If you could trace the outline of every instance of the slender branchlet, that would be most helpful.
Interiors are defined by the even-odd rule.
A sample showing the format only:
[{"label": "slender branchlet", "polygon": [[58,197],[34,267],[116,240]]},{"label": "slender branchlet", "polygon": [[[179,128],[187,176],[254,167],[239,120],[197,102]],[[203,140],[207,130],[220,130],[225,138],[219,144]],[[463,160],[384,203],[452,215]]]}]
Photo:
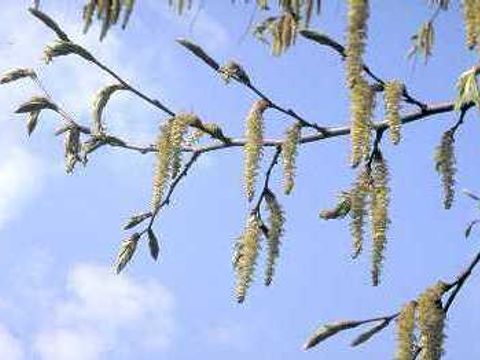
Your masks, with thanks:
[{"label": "slender branchlet", "polygon": [[435,154],[435,166],[436,170],[440,175],[443,188],[444,196],[443,202],[445,209],[450,209],[453,203],[455,192],[455,185],[456,163],[454,144],[455,143],[454,130],[451,129],[443,133],[440,143],[436,149]]},{"label": "slender branchlet", "polygon": [[427,289],[424,293],[419,296],[418,301],[418,325],[420,332],[420,344],[421,348],[420,359],[425,360],[439,360],[443,353],[444,331],[445,313],[442,307],[441,297],[448,290],[448,286],[444,282],[439,282],[432,287]]},{"label": "slender branchlet", "polygon": [[295,181],[296,163],[296,159],[298,151],[298,146],[301,134],[301,128],[300,124],[296,123],[287,129],[285,139],[282,144],[283,173],[283,186],[285,194],[290,194],[294,187]]},{"label": "slender branchlet", "polygon": [[371,171],[372,184],[371,189],[371,223],[372,239],[373,243],[372,248],[372,282],[374,286],[378,286],[380,276],[386,243],[386,234],[389,223],[388,210],[390,189],[388,185],[389,175],[386,161],[379,150],[374,153]]},{"label": "slender branchlet", "polygon": [[233,264],[236,274],[236,286],[235,291],[237,302],[242,303],[245,299],[246,293],[250,285],[252,280],[257,257],[258,258],[260,234],[261,234],[260,223],[257,214],[253,213],[249,216],[243,233],[239,238],[237,244],[236,242],[233,258]]},{"label": "slender branchlet", "polygon": [[355,258],[362,252],[363,246],[364,232],[365,218],[367,213],[368,197],[370,191],[371,183],[370,175],[366,169],[362,169],[359,173],[350,193],[350,201],[351,205],[350,214],[351,216],[350,229],[353,241],[353,252],[352,257]]},{"label": "slender branchlet", "polygon": [[365,49],[365,43],[367,35],[367,22],[369,14],[369,0],[348,0],[348,16],[347,39],[347,43],[345,51],[346,57],[347,86],[350,88],[354,87],[363,70],[363,56]]},{"label": "slender branchlet", "polygon": [[466,44],[469,49],[475,48],[478,44],[478,39],[480,27],[480,14],[477,13],[480,9],[480,2],[477,0],[463,0],[463,11],[465,27],[466,39]]},{"label": "slender branchlet", "polygon": [[171,135],[173,124],[173,119],[171,119],[161,127],[157,138],[156,145],[157,152],[156,157],[155,172],[153,182],[152,207],[152,212],[157,212],[162,201],[165,189],[168,184],[170,176],[172,154]]},{"label": "slender branchlet", "polygon": [[362,160],[370,155],[371,143],[372,116],[375,103],[375,93],[367,81],[360,77],[357,80],[355,85],[351,91],[351,144],[352,148],[351,153],[351,163],[353,167],[358,166]]},{"label": "slender branchlet", "polygon": [[389,127],[389,132],[392,143],[396,145],[400,142],[401,138],[401,129],[400,104],[404,90],[404,86],[401,82],[397,81],[390,81],[385,83],[384,88],[384,95],[385,109],[386,119],[388,123]]},{"label": "slender branchlet", "polygon": [[415,314],[417,305],[416,301],[412,301],[403,306],[396,321],[397,321],[397,348],[395,358],[395,360],[411,360],[414,358],[415,348]]},{"label": "slender branchlet", "polygon": [[267,243],[267,254],[265,276],[265,285],[269,286],[271,283],[274,275],[276,262],[279,256],[280,244],[280,238],[283,236],[285,219],[284,212],[274,193],[267,189],[265,193],[265,199],[267,208],[269,215]]},{"label": "slender branchlet", "polygon": [[269,107],[269,103],[264,100],[257,100],[252,106],[246,118],[246,144],[244,148],[245,158],[244,174],[245,184],[245,191],[249,201],[253,200],[256,180],[258,174],[259,164],[262,154],[263,132],[264,128],[263,123],[263,112]]},{"label": "slender branchlet", "polygon": [[337,219],[342,219],[349,214],[351,209],[352,203],[352,195],[348,192],[342,192],[340,196],[338,197],[338,201],[336,205],[333,209],[328,209],[321,211],[319,215],[322,219],[326,220]]}]

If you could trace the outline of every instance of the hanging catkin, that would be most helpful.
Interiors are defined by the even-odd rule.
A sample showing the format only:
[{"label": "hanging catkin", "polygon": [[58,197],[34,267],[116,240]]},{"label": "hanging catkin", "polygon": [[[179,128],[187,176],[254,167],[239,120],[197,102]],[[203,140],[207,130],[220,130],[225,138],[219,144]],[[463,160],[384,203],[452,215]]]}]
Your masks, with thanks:
[{"label": "hanging catkin", "polygon": [[351,159],[351,163],[353,167],[358,166],[363,159],[369,156],[371,145],[371,140],[372,116],[375,103],[375,93],[367,81],[360,77],[351,91]]},{"label": "hanging catkin", "polygon": [[386,242],[386,234],[389,223],[388,210],[390,190],[388,184],[389,177],[387,164],[380,151],[374,153],[371,172],[372,181],[371,194],[371,213],[372,249],[372,283],[376,287],[379,283]]},{"label": "hanging catkin", "polygon": [[365,42],[367,35],[367,22],[369,14],[369,0],[348,0],[348,23],[347,32],[346,59],[347,87],[352,88],[355,84],[357,80],[361,76],[363,65],[363,56],[365,49]]},{"label": "hanging catkin", "polygon": [[390,81],[385,83],[384,90],[386,119],[389,126],[389,132],[392,143],[396,145],[400,142],[401,138],[401,124],[402,126],[400,115],[400,104],[401,98],[404,88],[403,84],[398,81]]},{"label": "hanging catkin", "polygon": [[397,319],[397,348],[396,353],[395,360],[412,360],[414,355],[415,349],[415,336],[414,332],[415,328],[415,314],[417,305],[415,301],[412,301],[403,306]]},{"label": "hanging catkin", "polygon": [[264,100],[257,100],[252,106],[246,118],[246,145],[244,146],[245,160],[244,170],[245,192],[249,201],[253,199],[257,174],[258,174],[259,162],[262,154],[263,136],[263,114],[270,104]]},{"label": "hanging catkin", "polygon": [[298,151],[298,146],[300,138],[301,132],[301,126],[297,123],[287,129],[285,139],[282,144],[283,173],[283,186],[285,194],[290,194],[294,187],[295,181],[296,159]]},{"label": "hanging catkin", "polygon": [[252,280],[259,249],[260,227],[259,220],[256,214],[251,214],[248,219],[244,232],[239,238],[235,246],[235,250],[233,258],[233,264],[236,275],[236,285],[235,290],[237,301],[241,303],[245,300],[246,293],[250,285]]}]

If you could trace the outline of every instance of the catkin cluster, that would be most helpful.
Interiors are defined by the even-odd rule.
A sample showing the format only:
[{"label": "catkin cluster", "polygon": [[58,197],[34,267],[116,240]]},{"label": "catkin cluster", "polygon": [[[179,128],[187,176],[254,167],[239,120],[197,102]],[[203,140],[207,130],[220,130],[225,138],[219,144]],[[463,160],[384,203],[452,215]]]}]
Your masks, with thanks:
[{"label": "catkin cluster", "polygon": [[269,107],[269,103],[264,100],[257,100],[252,106],[246,118],[246,144],[244,147],[244,164],[245,193],[249,201],[253,200],[256,180],[258,173],[260,159],[262,154],[263,138],[263,132],[264,128],[263,123],[263,112]]},{"label": "catkin cluster", "polygon": [[268,286],[271,284],[274,274],[276,261],[279,256],[280,244],[280,239],[283,234],[285,219],[283,210],[275,196],[270,190],[265,193],[265,198],[267,209],[269,213],[269,227],[267,237],[267,254],[265,274],[265,285]]},{"label": "catkin cluster", "polygon": [[388,184],[389,177],[387,164],[380,152],[376,152],[373,159],[371,174],[372,179],[371,194],[371,226],[373,246],[372,247],[372,282],[374,286],[378,286],[380,276],[386,242],[386,234],[389,222],[388,212],[389,198],[390,191]]},{"label": "catkin cluster", "polygon": [[371,139],[372,117],[375,104],[375,93],[372,88],[364,78],[360,77],[356,80],[355,86],[351,89],[350,97],[351,107],[351,141],[352,145],[351,156],[351,163],[353,167],[358,166],[363,159],[369,156],[371,147]]},{"label": "catkin cluster", "polygon": [[153,184],[152,204],[152,208],[154,212],[158,210],[162,202],[164,193],[169,181],[177,175],[181,165],[181,148],[188,126],[197,120],[196,116],[189,114],[178,114],[161,127],[156,143],[157,154]]},{"label": "catkin cluster", "polygon": [[294,187],[295,181],[296,159],[298,151],[298,146],[300,138],[301,132],[301,126],[297,123],[287,129],[285,139],[282,144],[283,173],[283,186],[285,194],[290,194]]},{"label": "catkin cluster", "polygon": [[466,37],[466,43],[468,48],[471,49],[478,47],[479,43],[480,25],[480,0],[463,0],[463,8]]},{"label": "catkin cluster", "polygon": [[84,32],[86,33],[89,29],[92,23],[93,18],[95,14],[102,21],[102,25],[100,37],[101,41],[105,37],[109,29],[118,22],[121,13],[123,10],[123,16],[122,27],[125,28],[128,22],[136,0],[89,0],[83,8]]},{"label": "catkin cluster", "polygon": [[298,29],[298,24],[296,15],[289,11],[288,11],[278,18],[272,26],[272,54],[275,56],[279,56],[287,50],[290,46],[294,44],[296,37]]},{"label": "catkin cluster", "polygon": [[418,315],[418,325],[420,332],[420,345],[422,349],[420,356],[420,360],[436,360],[440,359],[443,353],[444,329],[445,313],[442,307],[441,298],[447,289],[446,284],[439,281],[438,283],[424,292],[418,299],[418,305],[417,309]]},{"label": "catkin cluster", "polygon": [[369,4],[368,0],[348,0],[348,23],[347,32],[346,59],[347,87],[352,88],[356,84],[357,80],[361,77],[363,65],[363,56],[365,49],[365,42],[367,35],[367,22],[369,14]]},{"label": "catkin cluster", "polygon": [[235,249],[233,259],[233,264],[236,275],[236,285],[235,290],[237,301],[241,303],[245,300],[246,293],[250,285],[252,280],[257,257],[258,258],[260,234],[261,233],[260,224],[257,214],[251,214],[248,219],[243,234],[239,237],[238,241],[235,245]]},{"label": "catkin cluster", "polygon": [[456,162],[454,145],[455,139],[453,130],[447,130],[442,136],[440,143],[435,152],[435,165],[436,171],[440,174],[444,195],[444,201],[443,201],[445,209],[451,208],[454,199],[455,191],[455,186]]},{"label": "catkin cluster", "polygon": [[[350,230],[353,241],[353,253],[352,257],[355,258],[362,252],[363,248],[365,230],[365,226],[367,215],[370,215],[370,226],[372,238],[372,282],[374,286],[378,286],[386,242],[386,234],[389,222],[388,211],[390,191],[388,184],[389,178],[387,163],[379,151],[375,151],[370,167],[367,166],[360,171],[354,184],[349,193],[343,194],[341,200],[335,209],[323,212],[319,215],[325,219],[340,218],[349,213],[351,218],[350,223]],[[348,194],[348,201],[346,197]]]},{"label": "catkin cluster", "polygon": [[385,109],[386,117],[389,127],[389,132],[392,143],[396,145],[400,142],[401,136],[401,126],[402,124],[400,116],[400,103],[404,88],[403,84],[398,81],[390,81],[385,83],[384,90]]},{"label": "catkin cluster", "polygon": [[169,6],[175,8],[175,9],[179,15],[182,15],[186,9],[190,9],[192,6],[192,0],[169,0]]},{"label": "catkin cluster", "polygon": [[397,349],[396,353],[395,360],[412,360],[415,352],[415,341],[416,339],[414,331],[415,331],[415,316],[417,304],[416,301],[412,301],[403,306],[397,319]]}]

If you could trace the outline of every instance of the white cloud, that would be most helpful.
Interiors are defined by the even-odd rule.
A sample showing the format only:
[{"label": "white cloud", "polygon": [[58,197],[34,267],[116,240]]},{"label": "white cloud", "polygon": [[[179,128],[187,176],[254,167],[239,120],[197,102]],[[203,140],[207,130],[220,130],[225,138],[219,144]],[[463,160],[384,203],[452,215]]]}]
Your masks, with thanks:
[{"label": "white cloud", "polygon": [[112,352],[121,353],[135,350],[148,352],[167,349],[174,332],[174,322],[173,318],[174,302],[172,294],[164,287],[154,280],[137,281],[127,276],[115,276],[110,269],[98,266],[82,264],[74,267],[69,274],[66,287],[67,295],[64,299],[58,300],[53,306],[53,313],[49,324],[43,328],[36,338],[34,348],[43,360],[77,359],[88,360],[100,359]]},{"label": "white cloud", "polygon": [[42,176],[42,172],[39,160],[23,148],[19,146],[7,146],[5,150],[0,151],[0,228],[9,220],[19,213],[21,209],[33,196],[37,191],[40,185],[40,181]]},{"label": "white cloud", "polygon": [[4,326],[0,323],[0,355],[3,360],[20,360],[24,359],[24,352],[20,340],[16,337]]}]

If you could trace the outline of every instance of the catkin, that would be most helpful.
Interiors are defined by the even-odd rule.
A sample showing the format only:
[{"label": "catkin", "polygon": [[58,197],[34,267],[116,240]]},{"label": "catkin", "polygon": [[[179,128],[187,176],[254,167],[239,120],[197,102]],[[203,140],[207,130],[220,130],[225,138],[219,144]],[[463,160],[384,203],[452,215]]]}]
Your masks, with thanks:
[{"label": "catkin", "polygon": [[182,157],[182,145],[189,125],[193,123],[197,119],[195,115],[191,114],[178,114],[173,118],[173,122],[171,127],[170,138],[172,158],[171,161],[171,177],[174,178],[178,175],[181,167]]},{"label": "catkin", "polygon": [[420,345],[422,349],[420,356],[420,360],[439,360],[443,354],[444,330],[445,313],[442,307],[441,298],[447,288],[445,283],[439,282],[436,285],[426,290],[418,299],[418,325],[420,332]]},{"label": "catkin", "polygon": [[390,190],[388,184],[389,177],[387,164],[380,152],[376,152],[373,159],[371,175],[372,176],[371,199],[371,225],[373,245],[372,248],[372,282],[374,286],[378,286],[383,261],[386,242],[386,234],[389,223],[388,210]]},{"label": "catkin", "polygon": [[358,166],[363,159],[369,156],[371,145],[371,129],[372,125],[371,121],[375,102],[375,93],[367,81],[362,78],[358,78],[356,83],[351,92],[351,165],[354,167]]},{"label": "catkin", "polygon": [[403,84],[398,81],[392,81],[385,83],[384,91],[386,120],[389,126],[389,132],[392,143],[396,145],[400,142],[401,138],[401,124],[402,126],[400,115],[400,104],[401,98],[404,88]]},{"label": "catkin", "polygon": [[245,158],[244,163],[245,192],[248,200],[251,201],[254,196],[255,185],[259,167],[259,162],[262,154],[263,134],[263,114],[270,104],[264,100],[259,100],[254,103],[249,112],[246,119],[246,143],[244,147]]},{"label": "catkin", "polygon": [[173,124],[173,119],[172,119],[162,126],[158,135],[156,143],[157,152],[156,157],[155,172],[153,182],[153,191],[151,204],[153,212],[158,210],[162,201],[164,192],[169,180],[172,152],[171,140],[170,136]]},{"label": "catkin", "polygon": [[267,191],[265,194],[266,203],[269,214],[269,227],[267,239],[267,254],[265,276],[265,285],[268,286],[271,284],[275,270],[276,261],[279,256],[280,244],[280,238],[283,236],[285,219],[283,209],[275,196],[271,191]]},{"label": "catkin", "polygon": [[350,193],[350,217],[351,215],[350,230],[353,241],[353,252],[352,257],[355,258],[362,252],[363,246],[364,232],[365,218],[367,213],[366,209],[368,204],[368,195],[370,191],[371,183],[371,179],[369,174],[364,168],[358,175]]},{"label": "catkin", "polygon": [[450,209],[453,203],[455,192],[455,186],[456,162],[454,145],[455,139],[453,130],[447,130],[442,136],[440,143],[435,152],[435,163],[436,171],[440,174],[443,187],[444,197],[443,203],[445,209]]},{"label": "catkin", "polygon": [[403,306],[397,319],[397,348],[395,358],[395,360],[412,360],[414,355],[415,349],[415,336],[414,332],[415,328],[415,314],[417,305],[415,301],[412,301]]},{"label": "catkin", "polygon": [[297,123],[287,129],[285,139],[282,144],[283,173],[283,186],[285,194],[290,194],[294,187],[295,181],[296,159],[298,151],[298,146],[300,138],[301,132],[301,126]]},{"label": "catkin", "polygon": [[298,28],[297,20],[295,16],[292,12],[288,11],[278,18],[278,19],[274,24],[271,31],[272,35],[272,54],[275,56],[279,56],[287,50],[290,46],[294,44]]},{"label": "catkin", "polygon": [[239,238],[235,248],[234,261],[234,268],[236,272],[236,284],[235,291],[237,302],[242,303],[245,299],[246,293],[251,283],[253,276],[256,260],[258,256],[259,246],[259,239],[261,231],[258,217],[254,214],[251,214],[248,219],[244,232]]},{"label": "catkin", "polygon": [[477,13],[480,9],[480,1],[476,0],[463,0],[463,11],[465,27],[466,39],[467,48],[471,49],[475,48],[478,44],[479,29],[480,25],[480,14]]},{"label": "catkin", "polygon": [[347,39],[347,43],[345,51],[346,55],[346,62],[347,84],[348,88],[352,88],[361,76],[363,65],[363,56],[365,49],[365,42],[367,35],[367,22],[369,14],[369,4],[368,0],[348,0],[348,16]]}]

